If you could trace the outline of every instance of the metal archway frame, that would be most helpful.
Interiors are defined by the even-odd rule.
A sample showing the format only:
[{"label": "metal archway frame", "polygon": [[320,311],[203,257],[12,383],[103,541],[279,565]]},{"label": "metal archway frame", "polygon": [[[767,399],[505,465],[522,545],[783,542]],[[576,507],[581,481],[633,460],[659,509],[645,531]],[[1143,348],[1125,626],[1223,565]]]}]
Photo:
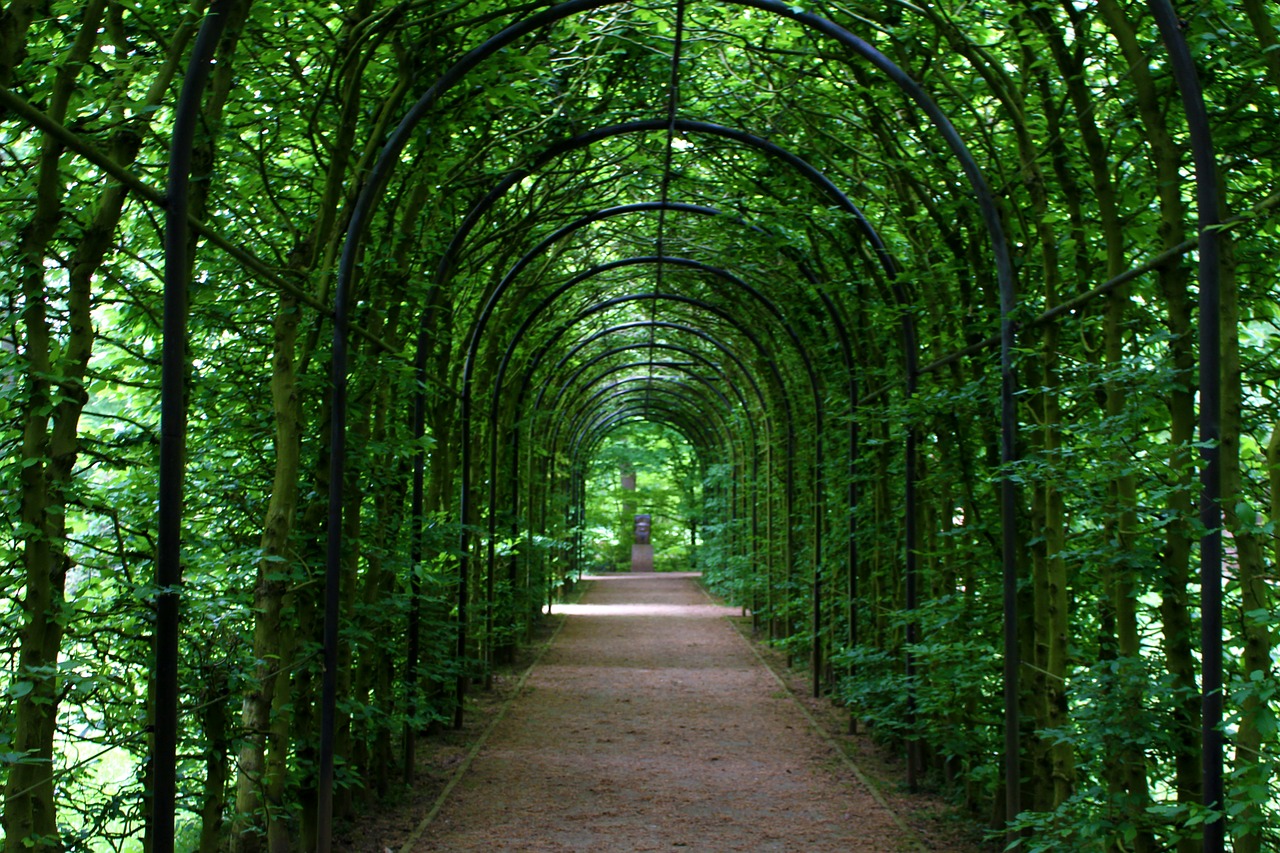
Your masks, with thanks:
[{"label": "metal archway frame", "polygon": [[[694,327],[663,321],[638,321],[611,326],[589,336],[564,355],[538,387],[538,391],[533,405],[535,412],[542,409],[541,401],[553,378],[572,356],[594,341],[639,328],[664,328],[705,341],[730,360],[751,388],[759,407],[763,425],[757,426],[755,417],[737,385],[721,367],[721,374],[734,390],[742,403],[740,412],[744,413],[750,436],[752,483],[758,478],[760,447],[759,429],[771,431],[768,402],[754,375],[746,367],[736,352],[723,341]],[[532,378],[548,348],[544,346],[534,355],[526,372],[526,380],[520,384],[516,406],[517,413],[523,411],[526,392],[533,385]],[[730,508],[736,511],[737,483],[733,482],[734,502]],[[513,443],[518,437],[518,430]]]},{"label": "metal archway frame", "polygon": [[[687,356],[706,366],[731,388],[743,408],[747,408],[747,400],[741,389],[723,369],[708,358],[706,353],[682,345],[665,342],[636,342],[625,345],[616,346],[593,356],[576,369],[560,386],[553,398],[553,402],[560,399],[570,383],[592,365],[611,356],[638,349],[661,349],[676,352]],[[559,369],[565,365],[568,358],[580,351],[581,344],[555,366],[545,379],[535,405],[541,409],[542,390],[549,387],[554,377],[558,375]],[[655,328],[662,325],[674,327],[678,324],[652,322],[636,323],[633,327],[646,328]],[[537,368],[534,364],[529,372]],[[613,327],[614,331],[620,327]]]},{"label": "metal archway frame", "polygon": [[[553,378],[572,355],[582,347],[598,339],[637,328],[664,328],[690,335],[706,342],[727,357],[750,386],[765,421],[762,427],[767,430],[771,428],[768,418],[768,403],[755,377],[746,367],[737,353],[723,341],[699,329],[675,323],[660,321],[639,321],[609,327],[588,337],[558,362],[544,380],[537,386],[538,390],[533,404],[535,413],[542,409],[542,400]],[[532,378],[546,352],[546,347],[542,347],[534,356],[525,374],[525,381],[520,383],[515,409],[518,413],[523,411],[526,392],[533,386]],[[742,392],[721,366],[720,374],[735,392],[742,405],[741,411],[745,413],[753,447],[758,445],[758,427]]]},{"label": "metal archway frame", "polygon": [[569,449],[569,475],[572,479],[572,488],[577,531],[574,544],[575,561],[580,562],[582,550],[581,524],[585,517],[584,496],[585,478],[581,461],[591,453],[583,447],[593,442],[602,441],[609,432],[627,423],[647,420],[660,422],[682,435],[699,456],[701,465],[706,464],[702,456],[708,451],[698,443],[690,433],[697,433],[697,427],[685,417],[685,413],[662,402],[656,404],[651,398],[648,402],[638,401],[618,409],[597,422],[594,432],[580,434],[577,441]]},{"label": "metal archway frame", "polygon": [[[499,388],[503,382],[502,375],[509,361],[509,357],[514,348],[515,342],[521,338],[538,314],[547,309],[561,295],[580,281],[585,280],[602,271],[628,266],[637,263],[652,263],[658,260],[654,258],[643,258],[639,259],[628,259],[604,265],[585,272],[571,279],[546,298],[527,316],[525,321],[515,334],[499,369],[499,376],[495,381]],[[768,352],[762,348],[762,344],[751,335],[735,318],[731,318],[728,314],[705,303],[685,297],[673,296],[665,297],[672,301],[683,302],[694,305],[702,309],[711,311],[738,328],[747,335],[762,354]],[[795,443],[794,436],[794,421],[790,414],[787,418],[788,430],[788,446],[790,450],[788,454],[788,507],[792,501],[792,486],[794,480],[791,474]],[[630,297],[623,297],[602,303],[596,307],[601,308],[619,304],[636,298],[641,299],[656,298],[653,294]],[[544,349],[549,346],[584,316],[565,324],[548,342],[544,343]],[[804,348],[795,334],[794,330],[788,329],[795,345],[804,358],[803,352]],[[779,384],[779,390],[785,386],[774,362],[769,362],[772,370],[777,374],[775,378]],[[466,479],[464,474],[463,486],[464,490],[464,497],[469,493]],[[815,503],[815,515],[820,516],[821,508]],[[809,373],[811,383],[816,381],[811,369]],[[468,470],[468,463],[464,462],[462,467],[464,471]],[[820,393],[815,392],[815,399],[821,401]],[[693,267],[704,266],[693,262],[688,262]],[[465,559],[466,550],[464,546],[463,551],[463,559]],[[787,550],[790,554],[793,550],[789,545]],[[715,268],[709,268],[702,271],[711,271]],[[790,535],[790,525],[788,525],[788,535]],[[821,410],[814,410],[817,415]],[[788,410],[790,413],[790,405],[788,401]],[[466,408],[464,396],[464,412]],[[822,463],[819,458],[818,464]]]},{"label": "metal archway frame", "polygon": [[1202,768],[1203,804],[1221,818],[1204,823],[1204,853],[1221,853],[1225,850],[1227,817],[1224,784],[1223,619],[1222,536],[1220,424],[1221,396],[1221,339],[1220,242],[1217,231],[1221,213],[1216,156],[1208,116],[1195,64],[1182,32],[1182,24],[1169,0],[1148,0],[1170,58],[1188,124],[1195,171],[1199,244],[1198,272],[1199,290],[1199,439],[1202,462],[1201,472],[1200,519],[1205,533],[1201,541]]},{"label": "metal archway frame", "polygon": [[[700,445],[693,435],[697,428],[688,412],[673,407],[681,405],[681,401],[666,401],[663,397],[647,400],[617,401],[610,415],[584,426],[577,438],[566,451],[571,457],[570,469],[578,480],[577,489],[579,504],[577,508],[578,517],[585,522],[585,461],[591,457],[599,445],[612,433],[630,423],[658,423],[682,436],[693,450],[700,470],[705,470],[709,456],[715,453],[716,444]],[[582,540],[580,536],[576,544],[581,555]]]},{"label": "metal archway frame", "polygon": [[[498,425],[495,406],[491,408],[490,431],[489,483],[488,498],[490,506],[488,516],[488,543],[486,547],[486,567],[487,623],[491,618],[495,594],[494,579],[496,570],[497,504],[497,476],[499,469],[497,433]],[[658,361],[655,366],[677,370],[704,383],[711,392],[717,396],[725,409],[731,409],[730,399],[706,377],[686,367]],[[647,366],[648,363],[631,363],[613,367],[593,379],[594,383],[615,372]],[[513,480],[512,495],[518,495],[518,460],[513,456],[512,462]],[[513,442],[518,438],[518,430],[512,430]],[[518,512],[518,507],[513,506],[511,510],[514,515]],[[617,383],[608,387],[615,388],[624,383]],[[641,377],[637,381],[654,381]],[[493,626],[488,624],[491,635]]]},{"label": "metal archway frame", "polygon": [[[155,668],[157,732],[154,760],[157,796],[176,789],[176,756],[167,748],[166,726],[176,735],[177,699],[176,650],[179,642],[176,591],[181,582],[182,448],[185,438],[184,390],[186,289],[189,281],[185,248],[187,231],[185,186],[190,176],[191,138],[178,130],[193,125],[210,59],[221,34],[226,3],[216,0],[200,31],[175,114],[175,129],[169,162],[169,214],[166,220],[164,366],[161,394],[162,424],[160,442],[162,469],[159,485],[157,584],[163,591],[156,605],[168,615],[157,619]],[[1221,676],[1221,567],[1218,414],[1211,402],[1219,398],[1220,370],[1218,243],[1212,227],[1218,220],[1215,153],[1195,67],[1170,0],[1149,0],[1169,53],[1188,118],[1195,158],[1200,242],[1202,494],[1200,511],[1208,532],[1202,545],[1204,692],[1205,697],[1204,770],[1206,805],[1217,810],[1222,807]],[[344,250],[335,309],[333,457],[339,476],[330,477],[337,493],[330,502],[342,517],[341,472],[345,422],[347,292],[368,216],[410,131],[422,120],[442,93],[507,44],[552,22],[620,0],[571,0],[515,24],[467,55],[421,98],[389,142],[357,204]],[[826,35],[870,61],[921,106],[943,133],[976,189],[995,248],[1001,294],[1002,462],[1014,462],[1013,372],[1012,363],[1014,289],[1011,265],[999,220],[979,168],[945,118],[914,81],[863,41],[828,21],[769,0],[733,0],[796,21]],[[1017,495],[1008,475],[1001,484],[1006,610],[1006,807],[1009,818],[1017,813],[1016,635],[1010,638],[1010,602],[1016,590],[1016,566],[1012,562]],[[332,722],[333,691],[330,686],[336,647],[336,612],[326,603],[324,719]],[[332,753],[321,758],[319,850],[329,847]],[[173,805],[159,796],[154,801],[153,827],[157,853],[172,850]],[[1219,820],[1206,837],[1206,850],[1219,851],[1224,844],[1225,820]],[[331,524],[330,554],[340,551],[339,525]]]},{"label": "metal archway frame", "polygon": [[[499,365],[494,382],[495,389],[504,386],[505,375],[516,347],[538,317],[573,287],[606,271],[644,264],[668,264],[687,267],[716,276],[743,290],[765,307],[788,334],[805,367],[812,390],[818,431],[822,429],[822,395],[811,360],[799,336],[770,301],[750,285],[726,271],[687,259],[651,257],[623,259],[592,268],[570,278],[532,309],[512,336]],[[459,660],[465,659],[468,645],[470,546],[470,538],[466,531],[465,520],[471,516],[472,499],[471,482],[471,445],[464,441],[461,451],[460,474],[461,479],[460,512],[464,525],[459,547],[457,652]],[[464,368],[460,429],[465,436],[470,433],[472,396],[470,392],[478,342],[478,336],[472,335]],[[458,710],[455,715],[455,726],[461,723],[461,700],[466,691],[467,677],[463,672],[456,683]],[[815,552],[821,554],[821,503],[815,499]],[[712,310],[724,319],[729,315],[708,305],[687,298],[668,295],[667,300],[697,305],[704,310]],[[788,417],[789,445],[794,455],[794,421]],[[821,447],[818,443],[815,472],[822,468]],[[621,304],[623,300],[608,300],[603,306]],[[496,430],[491,422],[491,440],[496,440]],[[791,502],[790,486],[793,481],[789,478],[788,506]],[[641,298],[656,298],[655,293]],[[496,416],[491,407],[491,420]],[[566,331],[572,324],[563,327]]]},{"label": "metal archway frame", "polygon": [[[708,377],[683,364],[669,361],[624,362],[603,367],[600,372],[580,383],[574,384],[589,370],[605,358],[638,349],[675,351],[689,356],[702,365],[713,367],[705,357],[695,351],[675,345],[661,343],[653,344],[642,343],[631,346],[615,348],[599,355],[583,365],[561,385],[553,399],[556,409],[572,384],[574,388],[572,396],[586,393],[607,376],[627,370],[640,369],[648,367],[678,370],[691,376],[707,385],[728,409],[731,405],[729,399]],[[646,381],[655,381],[656,376],[637,377]],[[739,403],[746,402],[739,394]]]},{"label": "metal archway frame", "polygon": [[[1015,329],[1012,313],[1016,303],[1012,263],[993,197],[979,167],[949,120],[914,80],[875,48],[832,22],[772,0],[734,0],[742,5],[757,8],[795,21],[832,38],[879,69],[930,119],[965,172],[978,202],[996,262],[1001,318],[1001,460],[1006,469],[1016,460],[1016,418],[1014,408],[1013,350]],[[508,27],[483,45],[465,56],[420,98],[387,143],[354,210],[339,269],[335,309],[333,440],[335,469],[342,467],[341,433],[345,431],[346,331],[346,293],[369,212],[410,134],[442,94],[488,56],[522,36],[574,14],[607,5],[617,0],[571,0]],[[1016,613],[1016,484],[1007,469],[1002,481],[1002,540],[1005,599],[1006,801],[1009,817],[1020,811],[1017,771],[1018,740],[1017,731],[1016,685],[1018,675]],[[338,521],[341,516],[341,470],[331,472],[331,498]],[[330,522],[330,558],[335,574],[340,552],[340,525]],[[337,620],[337,605],[326,606],[326,625]],[[326,759],[322,756],[321,775],[325,776]],[[464,392],[463,409],[469,405]]]},{"label": "metal archway frame", "polygon": [[[712,216],[724,215],[719,211],[708,206],[678,204],[678,202],[646,202],[646,204],[628,205],[601,210],[578,219],[555,232],[518,259],[503,277],[486,304],[484,311],[472,326],[472,333],[468,335],[468,348],[467,365],[474,364],[476,348],[479,344],[479,332],[475,329],[483,328],[486,320],[492,316],[498,299],[535,258],[555,241],[591,223],[621,215],[652,210],[678,210]],[[496,388],[490,400],[489,418],[490,436],[489,459],[491,468],[497,459],[497,428],[497,410],[498,394]],[[492,542],[494,525],[493,509],[495,505],[494,482],[490,479],[489,503],[490,509],[490,542]],[[520,410],[524,399],[525,384],[521,384],[517,397],[516,410]],[[832,315],[843,339],[847,338],[840,319],[832,308]],[[534,358],[535,364],[541,360],[546,347],[540,347]],[[509,355],[513,348],[508,346],[508,356],[504,356],[502,373],[506,373]],[[451,261],[442,261],[442,271],[452,265]],[[465,393],[470,399],[470,383],[466,383]],[[518,442],[518,434],[513,436],[512,442]],[[751,225],[735,220],[746,227]],[[473,215],[479,205],[472,209]],[[488,562],[494,561],[491,554]]]},{"label": "metal archway frame", "polygon": [[[709,123],[678,119],[671,123],[658,120],[638,121],[597,129],[555,144],[534,158],[533,165],[511,172],[471,208],[439,264],[439,282],[449,280],[467,236],[490,207],[519,181],[558,156],[608,138],[624,134],[675,129],[685,133],[701,133],[727,138],[754,148],[789,165],[840,208],[853,216],[863,237],[869,242],[888,280],[892,297],[901,305],[908,305],[895,263],[879,235],[856,205],[818,169],[785,149],[754,134]],[[643,210],[673,210],[710,215],[725,214],[706,206],[673,204],[665,201],[627,205],[591,213],[553,232],[522,256],[490,293],[478,324],[481,330],[498,302],[520,271],[559,239],[588,225],[616,215]],[[906,541],[905,581],[907,610],[914,611],[916,604],[918,534],[916,528],[915,505],[916,482],[915,457],[918,429],[912,426],[907,433],[904,455],[906,459],[904,521]],[[846,395],[852,410],[857,408],[857,389],[848,330],[825,288],[815,287],[840,340],[847,376]],[[904,311],[901,318],[907,397],[914,396],[918,372],[918,349],[913,316]],[[846,555],[848,592],[852,603],[857,600],[856,513],[848,512]],[[855,473],[858,442],[856,417],[849,420],[847,444],[848,461],[846,499],[850,507],[857,506],[857,490]],[[813,590],[815,650],[820,651],[822,578],[816,577]],[[857,643],[857,607],[851,603],[848,612],[850,646]],[[821,661],[814,655],[812,684],[815,696],[821,692]],[[908,760],[908,776],[914,790],[917,760]],[[916,620],[909,620],[908,645],[916,641]],[[907,649],[907,669],[910,676],[914,663]],[[481,333],[473,323],[468,342]],[[802,265],[802,270],[816,285],[816,277]],[[756,230],[762,229],[736,220]]]},{"label": "metal archway frame", "polygon": [[[792,406],[776,364],[767,358],[767,351],[746,326],[741,325],[737,318],[729,317],[722,312],[722,318],[730,321],[752,341],[758,352],[765,356],[766,362],[775,374],[776,387],[781,395],[781,401],[787,413],[784,419],[787,425],[787,436],[785,440],[785,454],[783,470],[784,492],[784,513],[789,516],[794,502],[795,481],[794,468],[795,446],[793,420],[791,416]],[[786,524],[783,528],[783,539],[782,546],[784,562],[788,566],[792,565],[795,552],[792,525]],[[752,459],[753,482],[758,481],[758,456]],[[753,537],[757,535],[757,518],[753,505],[752,524]],[[768,471],[773,472],[773,454],[770,450],[766,455],[768,462]],[[772,510],[770,510],[767,527],[771,532],[774,528]],[[635,297],[623,297],[623,301],[634,298],[650,298],[646,295]],[[759,611],[758,603],[753,601],[752,610]],[[777,622],[770,620],[771,631],[776,628]],[[572,321],[565,326],[565,330],[572,326]],[[768,600],[772,602],[772,592]],[[773,480],[771,472],[768,479]],[[682,301],[692,301],[686,298]]]},{"label": "metal archway frame", "polygon": [[[745,283],[723,270],[685,259],[662,258],[646,258],[626,259],[597,267],[575,276],[543,300],[528,316],[514,336],[502,360],[495,382],[495,388],[502,387],[505,372],[515,345],[525,333],[535,317],[576,284],[600,272],[639,263],[670,263],[687,266],[719,277],[745,290],[768,308],[778,322],[788,333],[805,366],[814,396],[814,408],[818,432],[822,433],[822,397],[811,362],[799,337],[768,299]],[[821,551],[821,521],[822,515],[821,496],[815,485],[815,546],[819,555]],[[463,418],[463,429],[466,433],[469,395],[464,393]],[[468,506],[469,485],[464,472],[463,487],[463,506]],[[821,444],[818,443],[815,472],[822,470]],[[789,441],[794,446],[794,426],[789,418]],[[463,471],[468,471],[468,464],[464,459]],[[474,363],[474,357],[469,355],[468,364]],[[815,473],[815,484],[819,481]]]},{"label": "metal archway frame", "polygon": [[[727,138],[754,148],[789,165],[842,209],[854,216],[860,231],[871,245],[887,277],[894,299],[901,305],[909,304],[897,276],[897,267],[876,230],[852,201],[817,169],[785,149],[754,134],[709,123],[678,119],[671,123],[658,120],[639,121],[598,129],[555,144],[534,158],[532,166],[513,171],[472,207],[450,244],[439,266],[439,281],[446,281],[451,275],[465,239],[483,215],[504,193],[538,168],[565,153],[611,137],[627,133],[675,129],[685,133],[703,133]],[[907,433],[904,521],[907,560],[905,580],[908,610],[914,610],[916,598],[916,556],[918,545],[914,505],[916,488],[914,450],[919,431],[913,427]],[[491,292],[483,317],[491,315],[496,301],[521,269],[562,236],[610,216],[637,210],[678,209],[666,201],[631,205],[595,212],[559,229],[526,253]],[[857,391],[848,331],[824,287],[816,288],[840,339],[847,375],[847,395],[851,408],[857,409]],[[918,354],[913,317],[904,311],[902,318],[907,397],[914,395],[918,368]],[[851,602],[857,601],[856,513],[848,512],[846,556],[848,592]],[[846,500],[851,508],[857,504],[856,461],[858,443],[856,418],[850,418],[847,445],[848,462]],[[848,613],[850,646],[857,643],[857,604],[851,604]],[[683,204],[677,208],[686,212],[716,213],[715,209]],[[820,662],[815,660],[813,686],[815,696],[820,690]],[[916,623],[912,619],[908,625],[909,643],[915,641]],[[818,636],[820,608],[814,605],[814,634]],[[815,581],[814,601],[821,600],[821,579]],[[909,761],[908,773],[914,786],[915,761]],[[913,668],[908,650],[908,675]],[[816,283],[816,279],[806,268],[804,272]]]},{"label": "metal archway frame", "polygon": [[[793,404],[776,362],[769,358],[769,351],[754,333],[738,319],[711,305],[689,297],[671,296],[674,301],[684,302],[711,313],[738,330],[761,356],[773,381],[773,387],[783,408],[781,420],[786,426],[782,471],[785,487],[784,506],[790,507],[793,499],[794,485],[794,458],[795,452]],[[616,298],[583,311],[543,344],[548,348],[574,325],[593,314],[623,302],[656,298],[652,293]],[[771,447],[766,450],[766,477],[771,484],[775,478],[774,470],[775,464],[774,454]],[[758,537],[758,509],[753,506],[752,523],[753,543]],[[774,525],[771,501],[765,522],[767,529],[772,530]],[[759,480],[758,458],[753,460],[753,479]],[[784,550],[789,554],[792,550],[789,541]],[[772,424],[767,420],[766,426],[772,434]],[[758,610],[758,604],[753,600],[752,610]],[[785,534],[790,535],[790,525],[786,525]],[[768,406],[763,412],[768,420]]]},{"label": "metal archway frame", "polygon": [[[630,388],[617,386],[608,389],[609,393],[595,401],[595,405],[585,404],[566,425],[567,433],[566,442],[579,453],[590,435],[627,411],[661,411],[675,418],[678,414],[693,445],[704,448],[733,446],[724,418],[716,418],[715,431],[709,431],[708,426],[692,419],[692,413],[698,410],[698,404],[702,401],[693,387],[685,383],[665,382],[661,388],[649,387]],[[675,408],[677,403],[684,408]]]}]

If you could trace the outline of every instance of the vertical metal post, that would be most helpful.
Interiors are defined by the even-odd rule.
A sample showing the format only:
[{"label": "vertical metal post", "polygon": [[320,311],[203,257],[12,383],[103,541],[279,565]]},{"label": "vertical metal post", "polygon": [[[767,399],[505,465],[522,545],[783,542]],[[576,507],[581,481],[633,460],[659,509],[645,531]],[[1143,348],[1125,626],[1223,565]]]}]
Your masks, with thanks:
[{"label": "vertical metal post", "polygon": [[[857,424],[859,401],[855,376],[850,370],[849,379],[850,419],[848,431],[847,485],[847,543],[846,548],[847,576],[846,581],[847,607],[847,640],[850,651],[854,650],[859,642],[858,583],[857,510],[859,496],[856,482],[858,462],[858,428]],[[850,714],[850,734],[856,733],[856,715]],[[855,675],[856,671],[851,666],[849,676]]]},{"label": "vertical metal post", "polygon": [[824,514],[825,505],[823,479],[825,464],[823,449],[825,426],[825,415],[821,396],[815,393],[816,440],[812,490],[813,559],[812,596],[812,622],[811,685],[813,698],[819,698],[822,692],[825,651],[823,647],[823,633],[824,581],[823,574]]},{"label": "vertical metal post", "polygon": [[472,504],[471,469],[472,462],[471,439],[472,408],[470,373],[471,362],[469,358],[461,402],[461,416],[459,433],[462,438],[460,468],[458,587],[456,595],[457,621],[456,654],[458,673],[455,683],[455,703],[453,724],[456,729],[462,729],[464,714],[464,702],[468,686],[467,666],[470,584],[470,546],[469,519]]},{"label": "vertical metal post", "polygon": [[917,614],[918,602],[918,562],[919,540],[917,508],[919,426],[914,421],[910,410],[917,390],[918,376],[918,355],[914,324],[907,313],[903,319],[904,356],[906,377],[905,387],[906,423],[907,430],[904,447],[904,463],[905,491],[904,499],[905,557],[905,608],[907,612],[905,669],[907,681],[908,726],[911,732],[907,741],[907,774],[908,788],[913,792],[918,790],[921,768],[919,739],[916,731],[917,713],[916,667],[914,646],[919,642]]},{"label": "vertical metal post", "polygon": [[404,784],[411,784],[415,768],[417,731],[413,721],[418,712],[421,681],[419,664],[422,605],[423,538],[425,507],[425,480],[426,454],[424,445],[426,404],[424,382],[426,370],[426,337],[425,330],[419,337],[415,366],[416,383],[412,419],[413,443],[413,479],[409,525],[410,547],[409,606],[406,629],[406,672],[408,700],[407,706],[408,716],[403,729],[403,744],[402,755]]},{"label": "vertical metal post", "polygon": [[1174,75],[1181,92],[1195,166],[1199,244],[1199,439],[1201,458],[1200,520],[1205,532],[1201,544],[1202,769],[1203,804],[1209,809],[1220,813],[1219,820],[1204,823],[1203,850],[1207,853],[1223,853],[1226,835],[1223,717],[1223,626],[1220,451],[1221,368],[1220,248],[1215,229],[1221,218],[1215,151],[1199,78],[1176,12],[1168,0],[1150,0],[1150,7],[1168,51]]},{"label": "vertical metal post", "polygon": [[[919,740],[916,725],[917,706],[916,671],[914,646],[918,641],[918,626],[915,612],[918,606],[917,552],[918,548],[918,528],[916,515],[917,445],[917,427],[909,421],[904,448],[904,474],[905,478],[904,519],[905,532],[904,605],[907,615],[906,633],[905,670],[907,685],[907,723],[909,731],[906,744],[907,785],[910,792],[916,792],[919,786],[920,760]],[[912,398],[909,391],[907,401]]]},{"label": "vertical metal post", "polygon": [[177,789],[176,756],[180,725],[178,655],[180,635],[181,531],[185,463],[188,288],[190,284],[189,233],[188,225],[190,172],[201,98],[211,72],[213,56],[226,24],[225,0],[215,0],[203,23],[194,46],[175,113],[169,160],[164,243],[165,258],[159,455],[156,624],[154,631],[153,693],[155,704],[152,758],[151,829],[154,853],[170,853],[174,850]]},{"label": "vertical metal post", "polygon": [[[1018,704],[1020,659],[1017,602],[1018,571],[1017,562],[1017,487],[1011,467],[1017,460],[1016,449],[1017,426],[1015,404],[1016,381],[1013,362],[1016,328],[1008,310],[1003,310],[1001,325],[1001,461],[1004,471],[1001,482],[1002,586],[1004,630],[1004,668],[1005,810],[1005,821],[1011,825],[1021,811],[1019,712]],[[1015,839],[1011,834],[1007,839],[1011,844]]]},{"label": "vertical metal post", "polygon": [[327,542],[323,616],[321,718],[317,788],[317,851],[328,853],[332,842],[333,792],[335,761],[335,746],[337,675],[339,654],[342,562],[342,536],[345,468],[345,429],[347,413],[348,365],[349,287],[338,287],[335,296],[331,366],[331,407],[328,514],[327,519],[328,538]]},{"label": "vertical metal post", "polygon": [[[784,507],[782,515],[784,520],[783,542],[784,554],[786,598],[791,595],[791,584],[795,580],[796,562],[795,529],[796,471],[797,442],[795,432],[795,419],[789,415],[786,451],[784,459]],[[783,625],[784,639],[791,639],[796,627],[792,618],[788,617]],[[787,660],[789,666],[792,661],[792,654],[788,651]]]}]

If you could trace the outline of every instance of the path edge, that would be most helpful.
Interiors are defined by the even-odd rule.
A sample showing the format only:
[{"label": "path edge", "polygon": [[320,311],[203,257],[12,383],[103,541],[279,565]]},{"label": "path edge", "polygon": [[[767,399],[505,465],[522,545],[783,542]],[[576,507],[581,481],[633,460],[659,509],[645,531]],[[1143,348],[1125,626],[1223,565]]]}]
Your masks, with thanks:
[{"label": "path edge", "polygon": [[[503,720],[514,701],[522,695],[526,683],[531,674],[555,642],[568,619],[568,615],[563,615],[552,634],[539,650],[518,681],[515,687],[480,736],[472,746],[466,757],[457,767],[446,786],[437,797],[431,809],[400,848],[398,853],[411,853],[414,846],[421,838],[442,809],[455,787],[461,780],[499,723]],[[586,587],[585,583],[575,597],[580,597]]]},{"label": "path edge", "polygon": [[[760,651],[756,642],[743,631],[742,627],[729,616],[723,618],[748,647],[756,659],[768,672],[806,719],[811,729],[837,754],[844,765],[867,791],[873,799],[890,817],[903,834],[903,843],[912,850],[923,851],[928,849],[920,835],[889,804],[878,788],[850,756],[844,747],[814,716],[798,697],[786,681]],[[700,581],[694,584],[712,604],[720,604]]]}]

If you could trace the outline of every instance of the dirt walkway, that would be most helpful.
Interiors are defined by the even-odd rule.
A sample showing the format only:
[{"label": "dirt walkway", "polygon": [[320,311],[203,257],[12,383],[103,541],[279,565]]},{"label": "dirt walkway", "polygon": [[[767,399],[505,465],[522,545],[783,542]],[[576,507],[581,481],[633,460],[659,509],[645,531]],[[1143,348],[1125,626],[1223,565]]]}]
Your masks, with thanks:
[{"label": "dirt walkway", "polygon": [[735,611],[711,605],[690,575],[640,574],[597,578],[580,604],[562,608],[570,614],[554,645],[531,674],[525,688],[438,815],[408,850],[637,851],[684,849],[707,851],[894,851],[908,848],[893,817],[842,765],[724,616]]}]

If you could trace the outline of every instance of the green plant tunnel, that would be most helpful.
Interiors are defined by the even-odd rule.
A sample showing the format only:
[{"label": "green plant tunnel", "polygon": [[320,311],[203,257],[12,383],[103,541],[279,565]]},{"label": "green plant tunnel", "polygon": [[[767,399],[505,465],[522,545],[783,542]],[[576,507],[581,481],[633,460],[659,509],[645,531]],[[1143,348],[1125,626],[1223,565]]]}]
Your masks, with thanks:
[{"label": "green plant tunnel", "polygon": [[0,346],[4,593],[0,600],[0,741],[4,850],[330,850],[333,829],[411,785],[421,742],[464,718],[468,696],[508,663],[582,574],[628,568],[636,515],[650,517],[657,570],[697,571],[862,729],[904,754],[904,785],[944,792],[999,842],[1027,850],[1260,852],[1280,846],[1276,659],[1280,428],[1277,313],[1280,12],[1262,0],[944,3],[623,0],[293,3],[286,10],[246,0],[140,5],[111,0],[15,0],[0,7],[0,288],[7,310]]}]

